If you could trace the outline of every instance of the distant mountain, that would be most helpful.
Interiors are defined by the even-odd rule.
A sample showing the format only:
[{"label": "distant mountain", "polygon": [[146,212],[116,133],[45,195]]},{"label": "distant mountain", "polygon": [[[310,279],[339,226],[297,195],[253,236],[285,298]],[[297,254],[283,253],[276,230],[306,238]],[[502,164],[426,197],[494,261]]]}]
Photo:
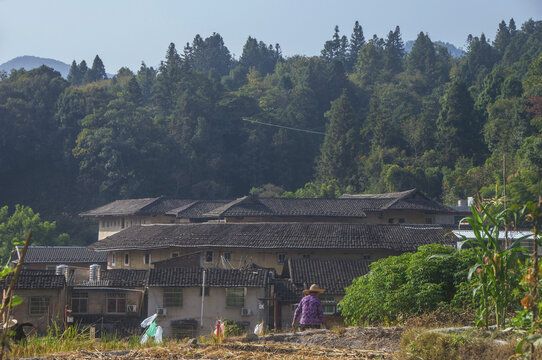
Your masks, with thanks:
[{"label": "distant mountain", "polygon": [[[461,48],[457,48],[457,47],[450,43],[445,43],[441,41],[433,41],[434,44],[443,46],[443,47],[447,48],[448,51],[453,58],[458,58],[462,57],[466,54],[465,53]],[[414,40],[410,40],[405,43],[405,51],[409,54],[411,50],[415,41]]]},{"label": "distant mountain", "polygon": [[5,71],[9,74],[12,69],[19,69],[24,68],[25,70],[29,70],[45,65],[52,68],[60,73],[65,79],[69,73],[70,65],[57,60],[32,56],[20,56],[6,62],[0,65],[0,71]]}]

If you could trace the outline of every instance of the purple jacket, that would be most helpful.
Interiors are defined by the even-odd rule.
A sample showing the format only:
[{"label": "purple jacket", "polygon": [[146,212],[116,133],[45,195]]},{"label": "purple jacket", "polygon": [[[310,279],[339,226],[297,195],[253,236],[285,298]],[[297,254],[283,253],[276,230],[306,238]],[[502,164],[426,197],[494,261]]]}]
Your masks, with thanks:
[{"label": "purple jacket", "polygon": [[322,324],[325,325],[325,320],[322,309],[321,301],[315,296],[309,294],[302,299],[298,305],[295,311],[293,321],[295,323],[301,314],[300,324],[305,325],[318,325]]}]

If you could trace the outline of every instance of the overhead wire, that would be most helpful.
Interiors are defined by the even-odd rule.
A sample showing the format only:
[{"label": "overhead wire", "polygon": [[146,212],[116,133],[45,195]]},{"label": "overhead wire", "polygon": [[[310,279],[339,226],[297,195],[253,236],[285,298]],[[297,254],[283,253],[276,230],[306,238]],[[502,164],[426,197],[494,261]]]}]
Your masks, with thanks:
[{"label": "overhead wire", "polygon": [[289,130],[303,132],[308,133],[321,135],[325,135],[325,133],[311,130],[297,128],[285,126],[269,123],[262,122],[245,118],[241,118],[242,122],[243,121],[274,127],[281,128]]}]

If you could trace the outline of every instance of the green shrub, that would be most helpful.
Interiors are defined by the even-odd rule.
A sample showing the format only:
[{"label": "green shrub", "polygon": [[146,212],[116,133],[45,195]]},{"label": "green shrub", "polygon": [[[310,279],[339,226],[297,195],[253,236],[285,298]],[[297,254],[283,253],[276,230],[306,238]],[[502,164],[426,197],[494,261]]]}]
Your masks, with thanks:
[{"label": "green shrub", "polygon": [[[371,264],[371,271],[367,274],[354,280],[352,285],[346,289],[346,295],[339,305],[342,314],[347,324],[358,325],[365,323],[389,323],[412,316],[435,310],[439,304],[452,302],[462,284],[467,281],[468,270],[476,262],[472,250],[465,250],[459,251],[440,245],[427,245],[419,248],[416,253],[408,253],[379,260]],[[456,305],[460,308],[464,307],[464,302],[469,302],[472,298],[462,298],[455,298]]]}]

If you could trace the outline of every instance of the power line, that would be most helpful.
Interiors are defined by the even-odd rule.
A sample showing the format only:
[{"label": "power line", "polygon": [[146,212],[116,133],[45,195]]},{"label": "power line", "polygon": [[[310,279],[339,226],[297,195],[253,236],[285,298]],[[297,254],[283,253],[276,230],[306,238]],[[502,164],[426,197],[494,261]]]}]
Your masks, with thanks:
[{"label": "power line", "polygon": [[285,126],[274,124],[256,121],[257,120],[251,120],[247,118],[241,118],[242,121],[245,121],[258,124],[263,125],[274,127],[287,129],[290,130],[303,132],[321,135],[325,135],[325,133],[323,132],[319,132],[311,130],[302,129]]}]

